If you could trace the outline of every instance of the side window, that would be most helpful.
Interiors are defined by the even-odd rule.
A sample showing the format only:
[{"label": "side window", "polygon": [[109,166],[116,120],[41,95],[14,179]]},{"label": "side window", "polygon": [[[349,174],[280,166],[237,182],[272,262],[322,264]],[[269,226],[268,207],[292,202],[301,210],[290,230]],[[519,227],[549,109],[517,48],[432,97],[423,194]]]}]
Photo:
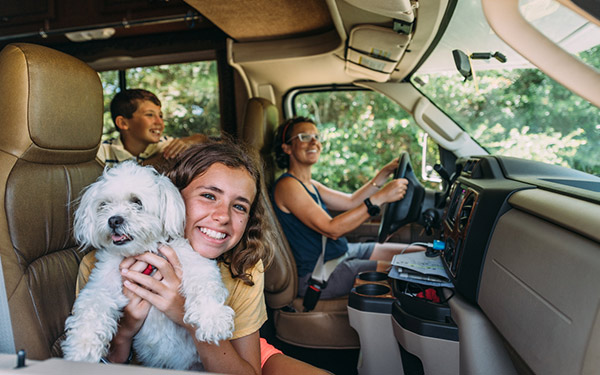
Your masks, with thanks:
[{"label": "side window", "polygon": [[[426,187],[436,188],[438,184],[431,181],[423,181],[421,174],[421,165],[423,158],[423,142],[427,142],[424,132],[417,126],[412,117],[397,104],[379,93],[365,90],[347,90],[341,91],[303,92],[295,95],[293,103],[296,115],[309,117],[315,120],[323,137],[323,151],[319,162],[313,168],[313,177],[332,188],[349,193],[354,191],[374,177],[379,169],[396,157],[403,151],[409,152],[415,173]],[[439,159],[436,147],[426,147],[428,153],[427,160],[429,164],[434,164]]]},{"label": "side window", "polygon": [[[140,88],[148,90],[156,94],[161,101],[165,124],[164,134],[176,137],[180,137],[198,133],[214,136],[220,136],[219,88],[216,61],[204,61],[200,62],[133,68],[125,71],[126,83],[127,88]],[[104,91],[104,124],[103,139],[108,139],[117,135],[110,113],[110,102],[115,94],[119,91],[119,71],[107,71],[100,73]]]}]

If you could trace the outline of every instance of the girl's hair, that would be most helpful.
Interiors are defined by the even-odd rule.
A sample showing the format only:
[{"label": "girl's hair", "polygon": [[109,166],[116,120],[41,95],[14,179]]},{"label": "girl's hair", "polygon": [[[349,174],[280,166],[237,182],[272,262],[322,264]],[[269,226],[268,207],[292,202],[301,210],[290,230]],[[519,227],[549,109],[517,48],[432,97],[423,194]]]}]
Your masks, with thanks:
[{"label": "girl's hair", "polygon": [[282,148],[282,144],[288,144],[291,138],[293,133],[293,129],[296,124],[303,123],[313,123],[316,127],[316,123],[311,119],[307,117],[302,117],[298,116],[287,120],[278,127],[275,136],[274,142],[274,146],[275,158],[277,166],[282,169],[287,169],[289,166],[289,155],[284,152]]},{"label": "girl's hair", "polygon": [[229,265],[230,272],[233,278],[238,278],[248,285],[254,285],[249,271],[261,258],[267,266],[272,257],[271,250],[263,245],[265,210],[261,201],[261,166],[255,153],[238,141],[234,142],[229,138],[207,140],[207,142],[193,145],[180,155],[172,168],[167,175],[180,191],[186,187],[197,177],[204,174],[212,164],[219,163],[231,168],[238,168],[245,169],[255,181],[256,195],[250,209],[248,222],[240,242],[232,249],[223,254],[219,259]]}]

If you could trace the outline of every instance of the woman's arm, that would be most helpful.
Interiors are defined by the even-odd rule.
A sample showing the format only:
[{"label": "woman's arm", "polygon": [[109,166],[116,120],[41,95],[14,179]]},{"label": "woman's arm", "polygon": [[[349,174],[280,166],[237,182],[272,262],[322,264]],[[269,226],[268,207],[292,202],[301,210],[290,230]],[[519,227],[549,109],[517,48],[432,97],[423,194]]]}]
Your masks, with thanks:
[{"label": "woman's arm", "polygon": [[313,184],[318,188],[325,203],[329,209],[340,211],[347,211],[361,204],[366,198],[370,197],[383,187],[391,174],[393,173],[398,166],[398,158],[396,158],[382,168],[373,179],[368,182],[353,193],[351,194],[344,193],[327,187],[317,181],[313,180]]},{"label": "woman's arm", "polygon": [[[302,222],[310,228],[330,238],[336,239],[355,229],[370,217],[364,204],[360,204],[349,210],[333,218],[315,202],[298,181],[292,178],[282,178],[276,186],[274,194],[275,201],[279,208],[294,215]],[[403,198],[406,192],[408,181],[405,179],[397,179],[391,181],[375,193],[370,198],[372,203],[378,205],[399,200]]]},{"label": "woman's arm", "polygon": [[260,351],[258,335],[258,331],[254,334],[230,341],[223,341],[216,345],[195,340],[195,328],[183,322],[185,298],[179,294],[179,287],[181,283],[182,272],[181,265],[174,251],[169,246],[164,246],[159,250],[166,256],[167,260],[152,253],[145,253],[134,258],[155,266],[163,277],[160,281],[139,272],[126,271],[122,274],[128,279],[124,284],[130,291],[153,305],[168,316],[171,320],[187,329],[193,337],[199,355],[206,370],[212,372],[250,374],[260,374]]}]

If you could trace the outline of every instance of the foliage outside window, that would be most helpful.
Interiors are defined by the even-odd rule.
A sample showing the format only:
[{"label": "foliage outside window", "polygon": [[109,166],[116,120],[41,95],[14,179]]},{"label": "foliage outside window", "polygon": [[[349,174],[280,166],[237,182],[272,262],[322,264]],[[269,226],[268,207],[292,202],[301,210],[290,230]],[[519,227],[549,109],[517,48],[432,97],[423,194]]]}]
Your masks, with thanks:
[{"label": "foliage outside window", "polygon": [[[386,164],[398,156],[403,151],[408,151],[411,157],[411,162],[418,176],[421,163],[423,132],[414,122],[411,116],[395,103],[379,93],[361,90],[310,92],[300,93],[294,98],[295,113],[299,116],[306,116],[314,119],[323,138],[323,150],[319,161],[313,168],[313,175],[315,179],[332,188],[351,193],[366,183]],[[430,163],[435,163],[438,156],[430,146],[428,158]],[[431,187],[431,183],[424,184]]]},{"label": "foliage outside window", "polygon": [[[148,90],[156,94],[161,101],[165,124],[164,134],[175,137],[182,137],[197,133],[201,133],[211,136],[220,136],[220,130],[219,91],[216,61],[199,62],[134,68],[126,71],[127,88],[140,88]],[[103,140],[117,136],[110,114],[110,102],[115,94],[119,91],[118,71],[108,71],[100,73],[104,91],[104,125]]]},{"label": "foliage outside window", "polygon": [[[497,37],[486,23],[478,1],[469,0],[458,3],[455,14],[443,37],[429,59],[411,78],[412,83],[443,111],[455,121],[490,153],[530,159],[565,166],[600,176],[600,160],[597,153],[600,148],[600,110],[584,99],[574,94],[530,64]],[[546,35],[594,68],[600,69],[600,50],[597,27],[584,20],[579,21],[561,12],[558,6],[549,1],[522,1],[527,7],[526,18],[533,17],[532,23],[537,23]],[[468,54],[474,52],[500,52],[508,57],[507,63],[500,63],[493,58],[489,60],[472,60],[474,78],[465,82],[454,66],[452,52],[456,48]],[[545,22],[544,18],[551,16],[562,22]],[[570,37],[578,43],[568,43]],[[558,23],[563,27],[557,28]]]}]

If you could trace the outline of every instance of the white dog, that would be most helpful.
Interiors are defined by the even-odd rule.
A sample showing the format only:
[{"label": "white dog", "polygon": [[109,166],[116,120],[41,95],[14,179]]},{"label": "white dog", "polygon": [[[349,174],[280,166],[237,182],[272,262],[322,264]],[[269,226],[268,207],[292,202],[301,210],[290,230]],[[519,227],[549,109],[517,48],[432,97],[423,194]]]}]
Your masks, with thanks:
[{"label": "white dog", "polygon": [[[182,265],[183,274],[181,292],[186,299],[184,321],[195,326],[197,340],[214,343],[232,336],[234,311],[224,303],[228,293],[222,281],[216,261],[205,258],[193,250],[183,235],[185,220],[185,206],[180,193],[167,177],[159,174],[151,167],[142,167],[132,162],[124,162],[108,170],[94,183],[85,190],[75,215],[74,231],[75,237],[83,248],[89,246],[97,249],[96,255],[97,261],[88,282],[76,299],[71,316],[65,321],[67,338],[62,345],[65,358],[70,360],[96,362],[107,355],[109,345],[117,330],[119,317],[129,300],[124,296],[119,266],[124,257],[140,254],[149,251],[156,253],[159,244],[166,244],[174,249]],[[197,367],[200,361],[192,338],[183,327],[176,324],[153,306],[141,329],[134,339],[133,347],[138,359],[147,366],[177,369],[188,369]]]}]

